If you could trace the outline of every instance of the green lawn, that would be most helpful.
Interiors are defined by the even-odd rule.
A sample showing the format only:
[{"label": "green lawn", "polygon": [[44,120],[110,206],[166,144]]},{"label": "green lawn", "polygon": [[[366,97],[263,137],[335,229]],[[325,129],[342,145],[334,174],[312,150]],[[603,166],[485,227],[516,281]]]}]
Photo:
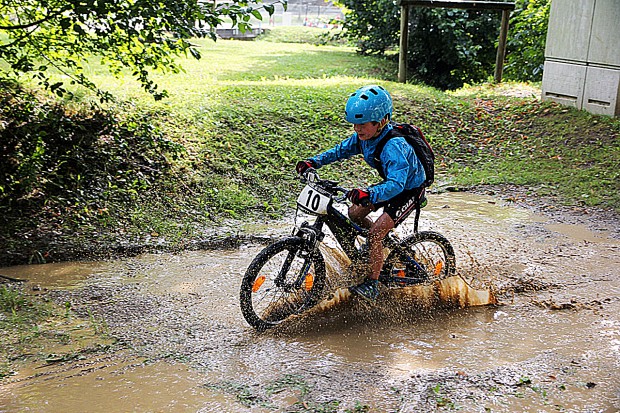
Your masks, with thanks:
[{"label": "green lawn", "polygon": [[[94,58],[89,60],[86,73],[99,85],[119,98],[107,107],[114,121],[90,122],[99,126],[78,128],[73,145],[81,146],[80,133],[91,133],[92,145],[81,150],[80,171],[59,172],[76,151],[71,149],[59,159],[54,159],[44,136],[35,158],[23,155],[21,172],[31,175],[12,178],[31,185],[16,203],[10,184],[0,190],[0,206],[8,223],[2,236],[17,247],[25,242],[18,236],[37,232],[43,227],[60,227],[63,232],[84,235],[100,232],[115,240],[121,227],[123,236],[134,233],[137,239],[154,232],[172,242],[184,242],[227,217],[278,216],[292,206],[298,185],[293,171],[296,161],[325,150],[352,132],[342,115],[348,94],[364,84],[381,83],[393,94],[396,120],[416,123],[424,130],[438,155],[436,189],[448,185],[512,184],[525,185],[540,194],[558,196],[558,202],[619,209],[620,121],[538,101],[535,85],[482,85],[446,93],[424,86],[396,83],[396,62],[358,55],[352,47],[282,42],[295,34],[286,31],[255,42],[198,40],[203,59],[182,59],[183,72],[156,74],[155,79],[171,96],[157,103],[129,76],[114,78]],[[378,179],[358,160],[325,169],[325,175],[349,185],[365,185]],[[69,119],[77,113],[81,119],[91,116],[90,104],[94,99],[89,91],[75,90],[78,102],[66,102]],[[31,236],[26,244],[37,250],[45,248],[46,240]],[[535,94],[519,98],[503,96],[509,91],[526,89]],[[111,138],[109,128],[120,125],[123,129]],[[57,118],[53,117],[46,129],[57,130]],[[49,100],[36,106],[43,115]],[[45,168],[43,158],[52,163]]]}]

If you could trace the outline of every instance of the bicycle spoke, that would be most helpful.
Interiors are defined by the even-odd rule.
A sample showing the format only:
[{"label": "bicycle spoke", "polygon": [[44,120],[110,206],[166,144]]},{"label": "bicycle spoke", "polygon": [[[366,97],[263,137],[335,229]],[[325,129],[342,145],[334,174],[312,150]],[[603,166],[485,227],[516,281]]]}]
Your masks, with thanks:
[{"label": "bicycle spoke", "polygon": [[430,282],[448,277],[453,273],[455,262],[453,250],[448,240],[440,234],[432,232],[421,232],[404,240],[388,257],[384,271],[383,281],[389,285],[398,286],[409,285],[422,282]]},{"label": "bicycle spoke", "polygon": [[266,247],[257,257],[250,266],[244,278],[241,293],[242,312],[249,323],[259,329],[263,329],[280,322],[291,315],[298,313],[313,304],[324,285],[325,277],[324,261],[321,255],[310,256],[306,254],[300,255],[300,249],[304,246],[302,238],[292,237]]}]

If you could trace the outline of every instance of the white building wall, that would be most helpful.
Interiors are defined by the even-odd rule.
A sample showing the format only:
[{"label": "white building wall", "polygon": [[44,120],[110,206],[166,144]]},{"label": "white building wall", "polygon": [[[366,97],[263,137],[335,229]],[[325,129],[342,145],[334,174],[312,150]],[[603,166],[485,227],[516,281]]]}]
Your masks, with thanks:
[{"label": "white building wall", "polygon": [[620,0],[552,0],[545,55],[545,67],[543,75],[542,99],[551,100],[595,113],[613,116],[620,116]]}]

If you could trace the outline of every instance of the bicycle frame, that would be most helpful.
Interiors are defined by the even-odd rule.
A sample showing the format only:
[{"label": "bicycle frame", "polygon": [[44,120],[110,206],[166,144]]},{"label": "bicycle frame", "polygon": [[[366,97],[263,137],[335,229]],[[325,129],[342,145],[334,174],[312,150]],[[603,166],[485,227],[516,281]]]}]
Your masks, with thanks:
[{"label": "bicycle frame", "polygon": [[[312,251],[323,238],[323,225],[327,225],[330,230],[345,253],[352,262],[360,261],[363,257],[363,253],[355,245],[356,237],[361,236],[367,239],[369,231],[355,223],[332,205],[327,206],[327,214],[317,216],[315,221],[312,225],[306,222],[300,227],[299,235],[312,238],[309,242]],[[380,281],[386,284],[391,283],[397,283],[401,285],[409,285],[418,284],[426,275],[424,268],[412,257],[406,251],[402,251],[398,240],[391,236],[389,233],[384,240],[384,246],[392,250],[397,251],[402,262],[406,264],[408,271],[406,271],[407,275],[400,274],[400,270],[393,274],[387,274],[387,270],[383,269],[380,276]],[[311,231],[312,235],[305,235]]]}]

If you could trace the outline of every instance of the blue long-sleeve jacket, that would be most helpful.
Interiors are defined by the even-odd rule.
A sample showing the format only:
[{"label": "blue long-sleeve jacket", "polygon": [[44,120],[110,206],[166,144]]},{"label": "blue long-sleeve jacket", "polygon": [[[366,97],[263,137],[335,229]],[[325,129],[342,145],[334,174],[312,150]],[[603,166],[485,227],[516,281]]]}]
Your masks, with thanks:
[{"label": "blue long-sleeve jacket", "polygon": [[[426,179],[424,169],[410,144],[402,137],[393,137],[386,144],[380,156],[381,163],[386,179],[379,183],[368,188],[370,195],[370,201],[374,204],[388,200],[399,194],[404,190],[420,187]],[[373,168],[378,169],[374,157],[377,145],[393,127],[389,123],[379,136],[365,141],[359,139],[356,132],[334,147],[310,159],[315,163],[317,168],[341,160],[350,158],[355,155],[362,154],[367,164]]]}]

